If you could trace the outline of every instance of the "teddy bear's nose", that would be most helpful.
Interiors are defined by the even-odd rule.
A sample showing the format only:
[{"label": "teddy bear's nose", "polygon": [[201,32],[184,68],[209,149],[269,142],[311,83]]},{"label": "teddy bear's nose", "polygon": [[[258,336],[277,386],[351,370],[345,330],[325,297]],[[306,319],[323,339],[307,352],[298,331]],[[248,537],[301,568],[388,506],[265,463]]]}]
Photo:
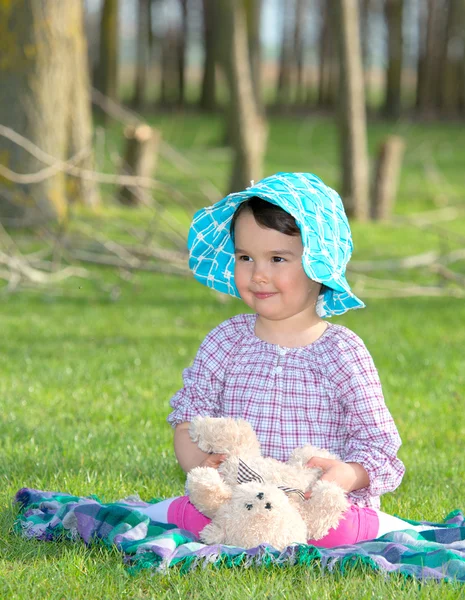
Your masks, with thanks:
[{"label": "teddy bear's nose", "polygon": [[265,509],[267,509],[271,510],[272,508],[272,506],[270,502],[267,502],[265,505]]},{"label": "teddy bear's nose", "polygon": [[256,497],[261,500],[262,499],[264,498],[264,494],[265,493],[262,492],[258,493]]},{"label": "teddy bear's nose", "polygon": [[253,507],[254,506],[250,503],[246,503],[248,504],[245,504],[245,507],[248,509],[246,510],[251,510]]}]

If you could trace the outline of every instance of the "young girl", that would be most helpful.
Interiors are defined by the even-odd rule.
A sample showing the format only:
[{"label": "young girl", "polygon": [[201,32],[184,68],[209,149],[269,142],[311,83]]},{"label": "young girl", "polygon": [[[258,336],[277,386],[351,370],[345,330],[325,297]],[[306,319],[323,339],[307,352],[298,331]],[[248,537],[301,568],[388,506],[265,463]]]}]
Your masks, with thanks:
[{"label": "young girl", "polygon": [[[406,522],[379,511],[379,495],[397,488],[405,470],[397,455],[401,440],[384,400],[378,375],[370,355],[360,338],[345,327],[327,322],[324,318],[365,306],[351,291],[345,277],[345,269],[352,252],[351,233],[340,197],[314,175],[302,173],[279,173],[196,213],[189,232],[190,265],[196,278],[205,285],[241,298],[254,313],[238,315],[221,324],[209,333],[200,347],[192,366],[184,370],[184,387],[170,400],[173,410],[167,419],[174,428],[174,447],[179,464],[186,472],[197,466],[219,467],[225,456],[204,454],[189,438],[188,424],[196,415],[241,418],[250,422],[260,441],[263,454],[285,462],[294,448],[308,444],[324,448],[339,456],[340,460],[313,458],[308,465],[322,468],[324,479],[335,481],[347,491],[352,506],[337,527],[315,545],[329,547],[375,538],[389,531],[410,527]],[[148,509],[153,520],[173,523],[197,534],[210,521],[195,509],[186,496],[161,502]]]}]

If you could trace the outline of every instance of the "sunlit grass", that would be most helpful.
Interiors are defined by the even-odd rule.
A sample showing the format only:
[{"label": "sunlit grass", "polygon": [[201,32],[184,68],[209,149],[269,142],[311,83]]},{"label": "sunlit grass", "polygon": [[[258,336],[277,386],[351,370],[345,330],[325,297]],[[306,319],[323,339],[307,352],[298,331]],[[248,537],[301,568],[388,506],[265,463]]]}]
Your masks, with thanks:
[{"label": "sunlit grass", "polygon": [[[41,597],[82,597],[164,597],[175,597],[189,590],[193,597],[210,597],[215,593],[219,577],[233,586],[224,597],[265,597],[267,587],[275,597],[319,590],[321,597],[336,597],[336,589],[356,596],[360,584],[368,595],[399,592],[413,595],[415,587],[396,578],[387,584],[382,578],[362,570],[347,578],[318,573],[318,569],[288,569],[222,574],[201,570],[183,577],[144,574],[134,578],[125,574],[119,554],[105,550],[87,550],[81,544],[28,542],[10,534],[14,513],[9,507],[13,494],[22,486],[65,491],[79,495],[96,494],[108,502],[135,493],[146,499],[183,493],[183,476],[173,456],[171,430],[164,420],[169,412],[168,399],[181,384],[181,370],[191,361],[203,336],[218,322],[243,309],[239,302],[220,303],[213,294],[196,283],[167,277],[143,275],[138,293],[128,286],[118,303],[88,300],[77,293],[55,300],[35,295],[3,300],[2,333],[1,425],[0,429],[2,501],[0,574],[6,590],[26,596],[26,589]],[[404,442],[400,455],[408,469],[401,488],[384,499],[384,509],[411,518],[442,519],[448,512],[463,505],[465,414],[463,410],[465,379],[463,357],[465,306],[460,300],[421,300],[370,301],[367,308],[336,320],[354,329],[365,341],[376,362],[384,387],[386,400],[396,420]],[[422,590],[426,597],[437,597],[443,587],[427,586]]]}]

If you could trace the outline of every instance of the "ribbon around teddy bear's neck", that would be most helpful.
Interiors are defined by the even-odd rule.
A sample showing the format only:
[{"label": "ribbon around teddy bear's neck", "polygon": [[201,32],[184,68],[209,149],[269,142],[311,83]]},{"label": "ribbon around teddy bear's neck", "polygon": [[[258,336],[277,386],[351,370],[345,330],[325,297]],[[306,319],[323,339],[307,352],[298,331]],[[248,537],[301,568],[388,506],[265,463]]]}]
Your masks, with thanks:
[{"label": "ribbon around teddy bear's neck", "polygon": [[252,481],[256,481],[263,484],[264,482],[263,478],[256,472],[240,459],[239,458],[239,463],[237,477],[237,484],[247,483]]},{"label": "ribbon around teddy bear's neck", "polygon": [[[237,477],[237,483],[240,484],[256,481],[263,484],[265,483],[262,477],[245,463],[240,458],[239,461]],[[304,500],[305,499],[305,495],[303,491],[297,488],[292,488],[284,486],[277,486],[279,490],[280,488],[285,494],[296,493]]]},{"label": "ribbon around teddy bear's neck", "polygon": [[291,493],[295,493],[299,495],[303,501],[304,499],[305,501],[305,495],[303,491],[297,488],[293,488],[282,486],[278,486],[278,488],[285,492],[287,494]]}]

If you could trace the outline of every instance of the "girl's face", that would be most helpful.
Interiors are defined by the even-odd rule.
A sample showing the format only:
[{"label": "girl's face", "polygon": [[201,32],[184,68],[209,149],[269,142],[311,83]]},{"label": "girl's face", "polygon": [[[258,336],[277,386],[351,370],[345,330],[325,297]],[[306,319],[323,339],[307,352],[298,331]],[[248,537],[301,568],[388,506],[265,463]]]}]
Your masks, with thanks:
[{"label": "girl's face", "polygon": [[302,265],[303,246],[300,236],[290,236],[257,224],[252,212],[247,210],[238,216],[235,226],[235,282],[241,297],[245,303],[259,314],[261,318],[274,321],[283,321],[297,317],[307,317],[313,322],[317,316],[315,308],[321,285],[307,278]]}]

